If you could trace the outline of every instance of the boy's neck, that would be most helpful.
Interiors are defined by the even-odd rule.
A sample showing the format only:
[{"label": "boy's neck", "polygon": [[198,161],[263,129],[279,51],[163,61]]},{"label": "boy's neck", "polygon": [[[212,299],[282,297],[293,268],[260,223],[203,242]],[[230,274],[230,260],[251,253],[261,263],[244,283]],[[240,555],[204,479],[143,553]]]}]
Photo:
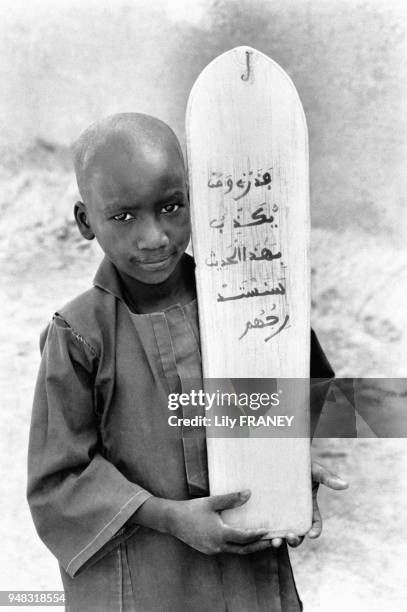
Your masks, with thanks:
[{"label": "boy's neck", "polygon": [[195,280],[193,268],[189,263],[185,254],[179,262],[173,273],[165,282],[154,285],[143,283],[120,272],[119,273],[122,283],[125,298],[131,310],[139,314],[157,312],[176,304],[185,304],[192,301],[196,296]]}]

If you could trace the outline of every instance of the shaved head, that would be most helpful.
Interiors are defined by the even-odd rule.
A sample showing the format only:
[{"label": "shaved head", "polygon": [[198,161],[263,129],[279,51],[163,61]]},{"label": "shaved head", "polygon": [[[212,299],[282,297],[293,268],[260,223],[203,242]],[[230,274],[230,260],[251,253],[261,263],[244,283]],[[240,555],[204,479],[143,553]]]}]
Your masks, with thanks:
[{"label": "shaved head", "polygon": [[148,115],[133,113],[124,113],[107,117],[93,124],[82,134],[74,145],[74,162],[78,186],[82,200],[74,205],[74,215],[81,234],[88,240],[96,238],[103,250],[130,288],[139,283],[165,288],[167,281],[172,288],[182,286],[183,255],[188,244],[190,233],[189,201],[185,167],[180,145],[173,131],[163,122]]},{"label": "shaved head", "polygon": [[149,115],[137,113],[121,113],[109,116],[93,124],[83,132],[73,146],[74,165],[79,191],[83,201],[87,203],[90,198],[92,180],[100,174],[116,170],[118,166],[131,163],[136,171],[144,172],[146,166],[153,167],[158,166],[163,163],[164,158],[170,158],[184,165],[182,151],[177,137],[168,125],[162,121]]}]

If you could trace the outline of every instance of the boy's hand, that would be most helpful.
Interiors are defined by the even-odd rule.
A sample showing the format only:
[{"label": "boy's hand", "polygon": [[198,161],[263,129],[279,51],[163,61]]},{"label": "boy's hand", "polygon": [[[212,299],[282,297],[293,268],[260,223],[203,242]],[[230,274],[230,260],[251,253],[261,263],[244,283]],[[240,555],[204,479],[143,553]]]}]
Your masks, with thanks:
[{"label": "boy's hand", "polygon": [[201,552],[210,555],[224,552],[228,553],[245,554],[256,552],[269,548],[272,544],[270,540],[260,540],[267,533],[267,529],[254,529],[246,530],[233,528],[225,524],[220,515],[221,511],[243,505],[250,498],[250,491],[241,492],[182,501],[173,502],[172,517],[169,532],[190,546]]},{"label": "boy's hand", "polygon": [[[268,529],[256,529],[246,530],[233,528],[225,524],[220,515],[221,511],[243,505],[250,498],[250,490],[236,493],[206,497],[182,501],[176,501],[154,497],[148,498],[133,516],[131,521],[147,527],[171,534],[197,550],[209,555],[225,552],[239,554],[246,554],[263,550],[272,546],[278,548],[282,543],[282,538],[277,538],[265,540],[260,539],[268,533]],[[312,526],[307,536],[311,538],[317,538],[322,532],[322,520],[317,501],[317,492],[320,483],[334,490],[342,490],[348,487],[347,483],[318,463],[313,461],[311,468],[313,484],[313,507]],[[295,547],[303,542],[304,536],[287,535],[286,539],[289,545]]]},{"label": "boy's hand", "polygon": [[233,528],[225,524],[220,515],[221,511],[243,505],[250,498],[250,491],[223,495],[212,496],[182,501],[175,501],[152,496],[143,503],[130,520],[131,523],[136,523],[174,536],[200,552],[211,555],[223,552],[239,554],[247,554],[269,548],[273,543],[269,540],[260,540],[267,533],[267,529],[254,529],[246,530]]},{"label": "boy's hand", "polygon": [[[314,539],[320,536],[322,529],[322,518],[318,507],[317,496],[318,489],[320,484],[323,484],[328,487],[335,490],[343,490],[349,487],[347,482],[331,472],[319,463],[313,461],[311,465],[312,480],[313,484],[312,490],[313,502],[312,526],[308,533],[308,537]],[[296,547],[302,543],[304,536],[288,535],[286,539],[289,545],[293,547]],[[282,541],[280,538],[280,545]]]}]

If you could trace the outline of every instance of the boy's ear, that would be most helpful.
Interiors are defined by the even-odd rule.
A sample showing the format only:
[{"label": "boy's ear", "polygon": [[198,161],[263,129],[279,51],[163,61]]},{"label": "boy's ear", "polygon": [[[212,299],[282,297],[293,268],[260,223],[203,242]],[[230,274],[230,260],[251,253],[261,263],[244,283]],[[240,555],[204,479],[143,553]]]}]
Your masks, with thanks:
[{"label": "boy's ear", "polygon": [[95,235],[93,232],[87,217],[86,207],[81,201],[77,201],[74,206],[74,216],[79,230],[81,234],[85,239],[90,240],[94,239]]}]

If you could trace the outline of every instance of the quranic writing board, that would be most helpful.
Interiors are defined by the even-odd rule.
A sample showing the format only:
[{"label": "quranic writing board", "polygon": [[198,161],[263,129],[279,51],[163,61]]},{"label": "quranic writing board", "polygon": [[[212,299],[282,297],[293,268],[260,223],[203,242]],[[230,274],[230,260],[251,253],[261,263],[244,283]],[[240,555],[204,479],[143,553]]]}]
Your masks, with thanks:
[{"label": "quranic writing board", "polygon": [[[296,90],[288,75],[271,59],[254,49],[242,46],[219,56],[204,69],[193,86],[188,103],[186,124],[192,224],[192,243],[195,258],[203,373],[206,386],[235,389],[234,381],[252,381],[251,390],[256,389],[256,379],[273,379],[280,403],[261,415],[294,417],[295,428],[271,426],[258,430],[258,420],[240,427],[207,428],[208,471],[211,495],[250,489],[253,495],[245,505],[222,513],[226,523],[244,528],[267,527],[269,537],[285,536],[289,533],[303,534],[310,528],[312,508],[310,467],[309,412],[310,321],[308,136],[304,112]],[[246,413],[257,418],[260,412],[246,408]],[[235,406],[237,416],[241,414],[240,406]]]}]

